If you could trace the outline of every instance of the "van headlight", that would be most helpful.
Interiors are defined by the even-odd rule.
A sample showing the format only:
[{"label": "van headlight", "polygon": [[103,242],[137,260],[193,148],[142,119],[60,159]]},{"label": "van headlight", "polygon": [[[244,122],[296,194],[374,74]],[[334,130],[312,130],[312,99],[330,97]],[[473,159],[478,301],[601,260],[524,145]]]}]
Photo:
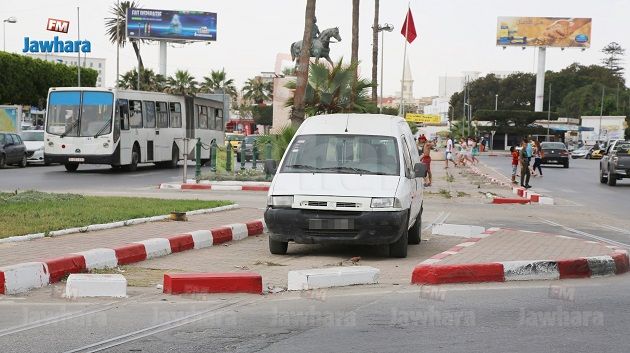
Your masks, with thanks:
[{"label": "van headlight", "polygon": [[400,201],[396,198],[390,197],[392,198],[372,198],[371,203],[371,208],[401,208],[401,206]]},{"label": "van headlight", "polygon": [[268,206],[280,208],[291,208],[293,203],[294,197],[292,196],[269,196],[267,202]]}]

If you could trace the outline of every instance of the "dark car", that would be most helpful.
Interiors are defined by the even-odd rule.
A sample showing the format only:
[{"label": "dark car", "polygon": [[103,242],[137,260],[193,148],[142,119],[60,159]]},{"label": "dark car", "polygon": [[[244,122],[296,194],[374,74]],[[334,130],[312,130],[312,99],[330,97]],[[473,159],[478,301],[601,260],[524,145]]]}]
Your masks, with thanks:
[{"label": "dark car", "polygon": [[23,168],[27,166],[27,149],[19,135],[12,133],[8,133],[0,132],[0,168],[3,168],[7,165],[13,164],[18,165]]},{"label": "dark car", "polygon": [[[245,157],[246,161],[249,161],[253,159],[253,148],[260,136],[258,135],[250,135],[245,137],[243,143],[245,143]],[[256,159],[260,161],[261,152],[260,154],[260,149],[259,149],[256,155]]]},{"label": "dark car", "polygon": [[630,178],[630,141],[618,140],[611,144],[610,144],[606,150],[600,163],[600,183],[606,183],[611,186],[615,186],[617,181],[626,178]]},{"label": "dark car", "polygon": [[541,148],[543,152],[542,164],[548,164],[563,165],[564,169],[569,167],[569,152],[565,144],[561,142],[541,142]]}]

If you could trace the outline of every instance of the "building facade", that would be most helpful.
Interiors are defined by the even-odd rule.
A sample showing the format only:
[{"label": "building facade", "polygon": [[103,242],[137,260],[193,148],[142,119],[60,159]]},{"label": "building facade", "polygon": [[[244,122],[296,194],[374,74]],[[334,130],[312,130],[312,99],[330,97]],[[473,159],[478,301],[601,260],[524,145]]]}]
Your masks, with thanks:
[{"label": "building facade", "polygon": [[[82,67],[96,70],[98,74],[96,83],[96,87],[105,87],[106,62],[106,58],[95,58],[85,56],[87,57],[81,57],[81,61],[80,63]],[[28,53],[24,55],[34,58],[44,60],[50,62],[62,64],[69,66],[77,66],[78,58],[77,56],[68,56],[52,54],[36,54]]]}]

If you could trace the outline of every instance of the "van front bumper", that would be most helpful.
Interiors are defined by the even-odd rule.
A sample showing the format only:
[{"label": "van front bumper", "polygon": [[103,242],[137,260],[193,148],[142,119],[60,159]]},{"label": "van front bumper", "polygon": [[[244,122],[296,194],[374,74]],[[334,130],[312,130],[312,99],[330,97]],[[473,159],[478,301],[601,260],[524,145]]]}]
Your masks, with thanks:
[{"label": "van front bumper", "polygon": [[[407,231],[408,217],[408,211],[373,211],[369,212],[314,210],[279,208],[267,207],[264,216],[265,222],[270,232],[269,236],[274,240],[286,242],[291,241],[302,244],[363,244],[368,245],[391,244],[399,239],[403,232]],[[325,226],[336,223],[342,225],[341,227]]]}]

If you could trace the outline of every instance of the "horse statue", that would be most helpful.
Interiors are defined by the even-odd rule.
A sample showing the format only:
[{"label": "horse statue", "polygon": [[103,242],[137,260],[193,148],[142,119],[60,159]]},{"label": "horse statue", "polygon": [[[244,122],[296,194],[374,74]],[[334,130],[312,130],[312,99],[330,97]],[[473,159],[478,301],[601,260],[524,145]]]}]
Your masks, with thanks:
[{"label": "horse statue", "polygon": [[[314,57],[318,63],[319,58],[323,58],[327,60],[332,67],[334,65],[329,55],[330,51],[329,44],[332,43],[340,42],[341,40],[338,27],[330,28],[322,31],[318,38],[313,40],[310,52],[310,57]],[[296,62],[296,68],[299,64],[299,58],[302,45],[302,41],[292,43],[290,51],[291,51],[292,60]],[[331,42],[331,39],[336,39],[336,42]]]}]

